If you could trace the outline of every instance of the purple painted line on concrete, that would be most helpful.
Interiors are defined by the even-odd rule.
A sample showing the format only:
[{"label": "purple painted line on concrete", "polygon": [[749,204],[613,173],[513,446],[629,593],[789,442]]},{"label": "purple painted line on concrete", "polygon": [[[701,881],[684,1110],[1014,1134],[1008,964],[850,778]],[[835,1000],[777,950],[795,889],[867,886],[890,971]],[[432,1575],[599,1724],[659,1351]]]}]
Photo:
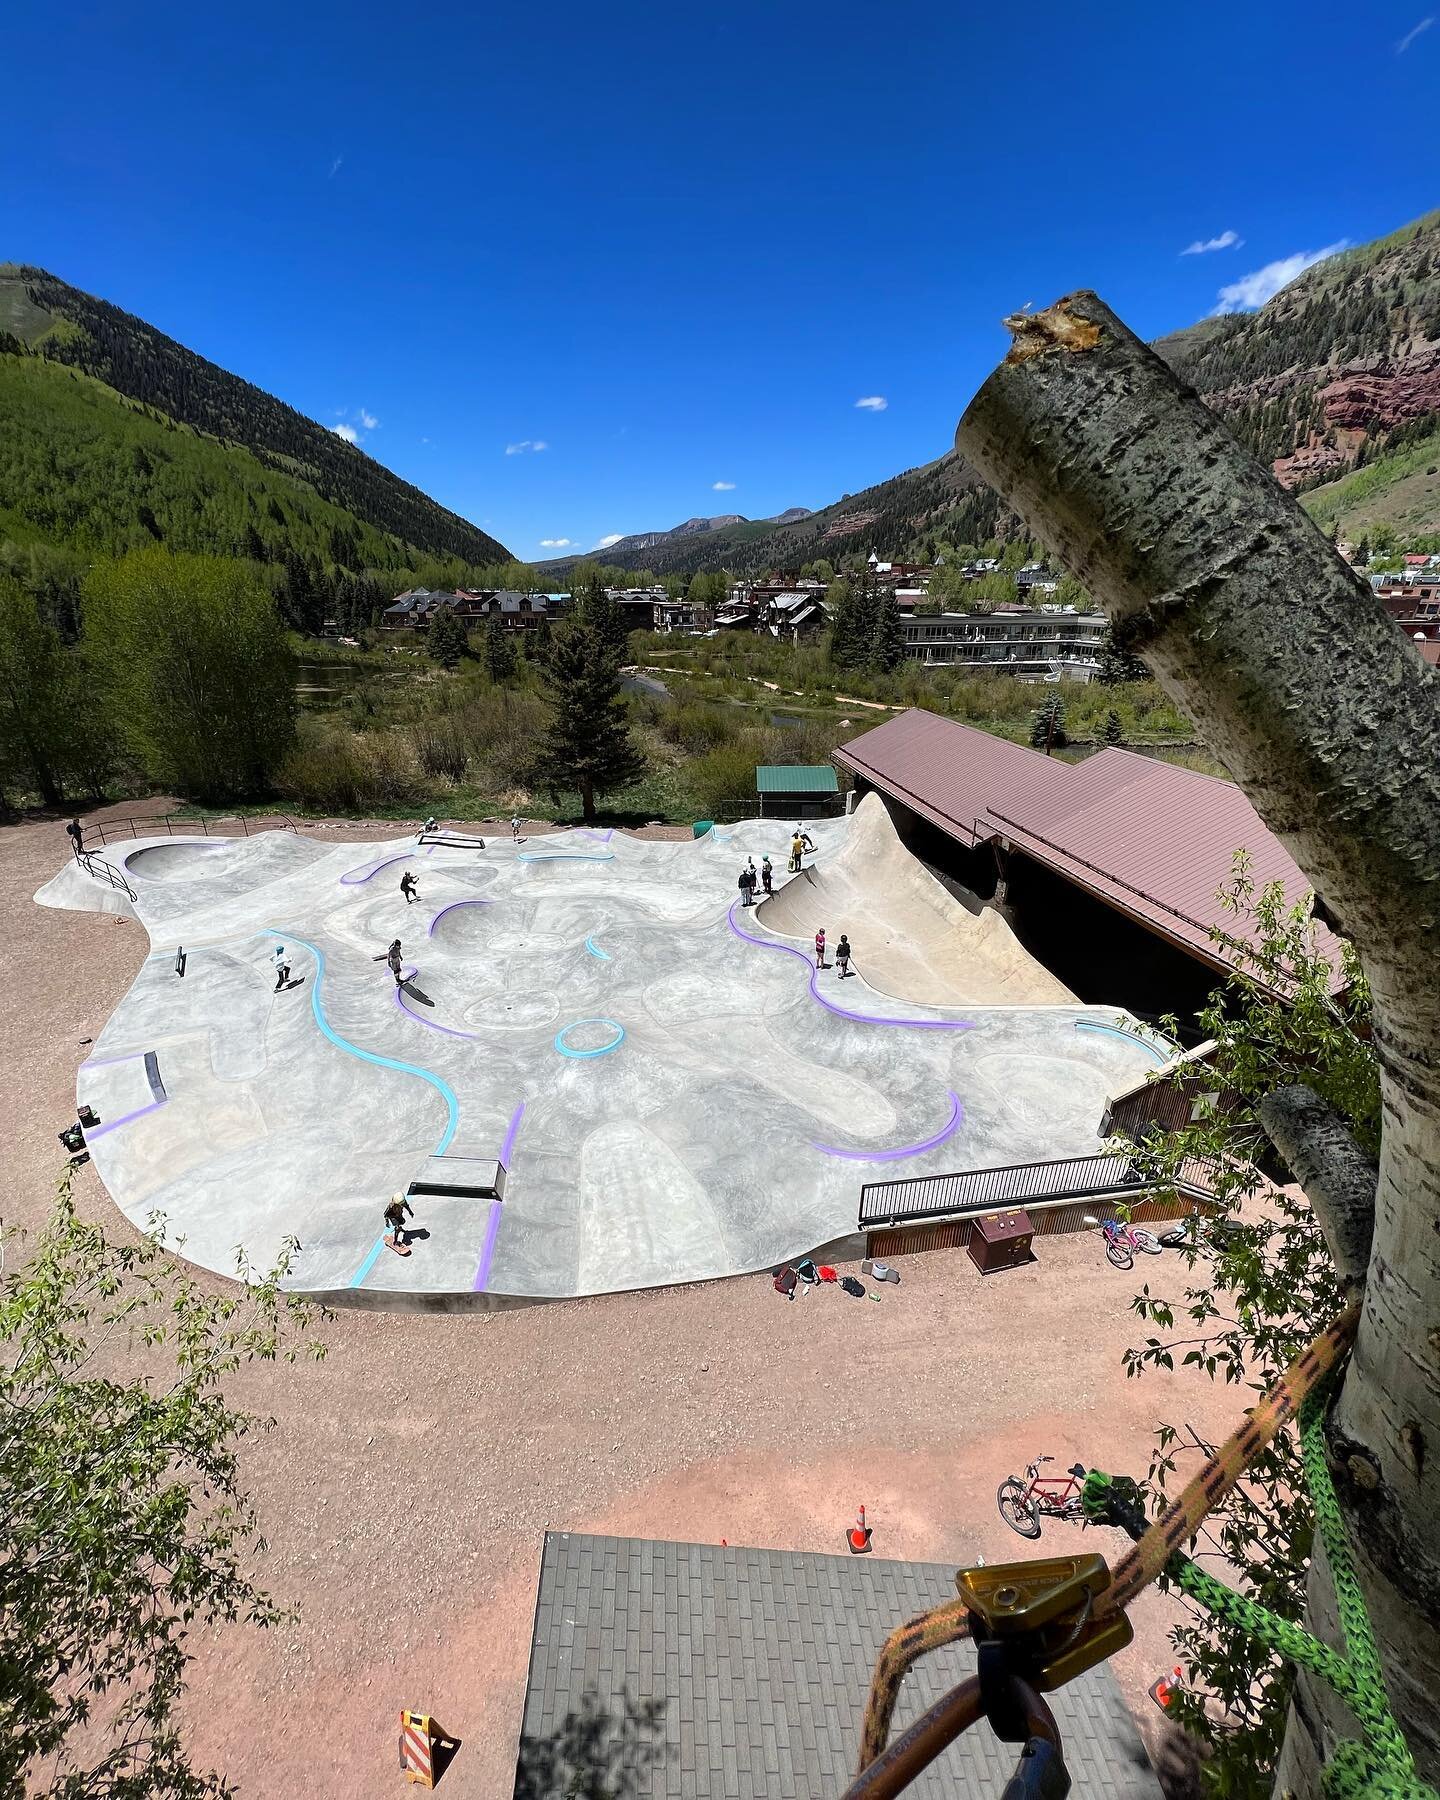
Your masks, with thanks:
[{"label": "purple painted line on concrete", "polygon": [[136,1110],[104,1123],[98,1126],[84,1129],[84,1137],[87,1144],[96,1138],[149,1113],[151,1113],[166,1104],[166,1099],[158,1099]]},{"label": "purple painted line on concrete", "polygon": [[576,828],[574,835],[588,838],[599,843],[608,844],[614,836],[614,828],[608,828],[602,832],[598,832],[585,828]]},{"label": "purple painted line on concrete", "polygon": [[740,928],[734,917],[739,899],[731,903],[727,916],[731,931],[742,940],[798,958],[810,971],[809,990],[813,998],[825,1009],[838,1016],[858,1022],[881,1026],[936,1030],[968,1030],[974,1028],[974,1022],[896,1018],[865,1014],[842,1008],[821,993],[817,984],[818,971],[814,967],[809,955],[789,945],[758,937]]},{"label": "purple painted line on concrete", "polygon": [[382,870],[397,863],[410,860],[413,853],[407,852],[367,865],[358,865],[353,869],[341,875],[339,879],[341,885],[360,885],[366,883]]},{"label": "purple painted line on concrete", "polygon": [[436,925],[446,914],[459,908],[471,906],[487,906],[495,903],[490,899],[463,899],[451,903],[440,909],[432,918],[427,929],[427,936],[433,937]]},{"label": "purple painted line on concrete", "polygon": [[488,1282],[503,1207],[499,1200],[492,1200],[490,1204],[490,1214],[479,1263],[473,1282],[473,1291],[480,1292],[485,1290]]},{"label": "purple painted line on concrete", "polygon": [[858,1162],[887,1162],[900,1160],[921,1154],[938,1147],[955,1134],[963,1119],[963,1109],[958,1096],[950,1091],[951,1113],[948,1122],[938,1133],[916,1144],[884,1150],[855,1150],[829,1146],[812,1141],[812,1148],[830,1156]]},{"label": "purple painted line on concrete", "polygon": [[510,1161],[526,1107],[526,1103],[522,1101],[517,1106],[510,1120],[500,1152],[499,1160],[507,1169]]}]

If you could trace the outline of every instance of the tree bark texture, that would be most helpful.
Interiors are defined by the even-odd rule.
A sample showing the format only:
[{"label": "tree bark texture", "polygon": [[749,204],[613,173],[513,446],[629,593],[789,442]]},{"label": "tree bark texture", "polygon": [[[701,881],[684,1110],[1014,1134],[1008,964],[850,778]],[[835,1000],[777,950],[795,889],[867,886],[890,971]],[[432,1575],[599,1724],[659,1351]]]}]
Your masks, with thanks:
[{"label": "tree bark texture", "polygon": [[[1222,423],[1094,294],[1080,292],[1038,315],[1009,320],[1016,343],[960,421],[955,445],[1108,611],[1118,644],[1139,653],[1200,730],[1357,948],[1372,988],[1383,1101],[1383,1135],[1361,1331],[1329,1428],[1332,1466],[1397,1715],[1426,1778],[1440,1780],[1440,1083],[1440,971],[1435,930],[1440,897],[1440,719],[1436,680],[1372,594],[1269,472],[1255,464]],[[1320,1730],[1322,1758],[1334,1727],[1354,1728],[1314,1691],[1291,1728]],[[1288,1749],[1281,1783],[1303,1797],[1319,1793],[1313,1771],[1293,1770]]]}]

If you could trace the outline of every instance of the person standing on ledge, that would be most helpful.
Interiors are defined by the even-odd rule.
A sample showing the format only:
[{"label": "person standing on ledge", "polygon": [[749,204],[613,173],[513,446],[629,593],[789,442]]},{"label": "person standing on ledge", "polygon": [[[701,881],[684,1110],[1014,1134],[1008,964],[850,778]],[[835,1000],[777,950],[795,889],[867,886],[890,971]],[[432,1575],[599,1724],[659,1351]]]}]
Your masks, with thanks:
[{"label": "person standing on ledge", "polygon": [[847,935],[843,932],[836,946],[835,959],[839,979],[844,979],[850,974],[851,946]]},{"label": "person standing on ledge", "polygon": [[765,896],[770,896],[773,891],[773,871],[771,861],[768,854],[763,856],[760,871],[760,877]]},{"label": "person standing on ledge", "polygon": [[798,825],[792,837],[788,867],[790,873],[797,873],[802,871],[805,841]]},{"label": "person standing on ledge", "polygon": [[817,930],[815,937],[815,953],[817,970],[823,970],[826,966],[825,960],[826,934],[823,927]]},{"label": "person standing on ledge", "polygon": [[83,852],[83,828],[78,818],[72,818],[67,824],[65,828],[72,844],[73,855],[78,859]]},{"label": "person standing on ledge", "polygon": [[397,939],[393,940],[388,948],[385,958],[394,977],[396,988],[401,987],[403,978],[401,940]]}]

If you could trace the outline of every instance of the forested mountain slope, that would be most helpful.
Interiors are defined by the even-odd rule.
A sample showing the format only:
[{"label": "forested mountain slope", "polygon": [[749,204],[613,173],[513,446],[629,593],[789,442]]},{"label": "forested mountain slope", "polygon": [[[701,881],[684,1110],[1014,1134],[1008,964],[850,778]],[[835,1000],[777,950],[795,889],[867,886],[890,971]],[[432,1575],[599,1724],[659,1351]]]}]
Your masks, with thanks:
[{"label": "forested mountain slope", "polygon": [[[474,565],[506,560],[504,546],[311,419],[122,311],[33,268],[0,263],[0,504],[8,534],[108,552],[159,539],[175,547],[282,559],[287,551],[308,551],[347,567],[406,568],[422,558],[457,558]],[[164,434],[158,457],[146,421]]]}]

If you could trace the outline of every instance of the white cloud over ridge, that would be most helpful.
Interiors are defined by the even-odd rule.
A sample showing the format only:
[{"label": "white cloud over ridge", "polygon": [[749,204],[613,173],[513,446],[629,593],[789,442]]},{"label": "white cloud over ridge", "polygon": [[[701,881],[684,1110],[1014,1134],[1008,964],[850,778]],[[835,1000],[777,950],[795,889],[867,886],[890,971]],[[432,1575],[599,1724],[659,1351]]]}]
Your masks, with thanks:
[{"label": "white cloud over ridge", "polygon": [[716,480],[712,485],[712,491],[733,491],[736,487],[736,483],[732,481],[720,480]]},{"label": "white cloud over ridge", "polygon": [[1227,229],[1211,239],[1194,241],[1181,252],[1181,256],[1201,255],[1241,246],[1244,241],[1233,229]]},{"label": "white cloud over ridge", "polygon": [[361,427],[367,431],[376,429],[379,424],[378,418],[361,406],[358,412]]},{"label": "white cloud over ridge", "polygon": [[573,547],[574,540],[565,537],[539,539],[540,547],[551,548],[560,548]]},{"label": "white cloud over ridge", "polygon": [[597,551],[608,548],[620,541],[624,534],[618,533],[611,533],[602,537],[594,547]]},{"label": "white cloud over ridge", "polygon": [[344,441],[352,445],[359,445],[359,432],[355,427],[344,421],[331,426],[331,430]]},{"label": "white cloud over ridge", "polygon": [[878,413],[888,409],[888,400],[885,396],[873,395],[859,398],[854,404],[857,409],[865,410]]},{"label": "white cloud over ridge", "polygon": [[1220,289],[1212,316],[1257,309],[1306,270],[1348,248],[1349,239],[1342,239],[1317,251],[1304,251],[1276,260]]},{"label": "white cloud over ridge", "polygon": [[509,456],[530,453],[537,453],[546,451],[549,447],[547,442],[543,440],[521,440],[506,445],[504,455]]}]

